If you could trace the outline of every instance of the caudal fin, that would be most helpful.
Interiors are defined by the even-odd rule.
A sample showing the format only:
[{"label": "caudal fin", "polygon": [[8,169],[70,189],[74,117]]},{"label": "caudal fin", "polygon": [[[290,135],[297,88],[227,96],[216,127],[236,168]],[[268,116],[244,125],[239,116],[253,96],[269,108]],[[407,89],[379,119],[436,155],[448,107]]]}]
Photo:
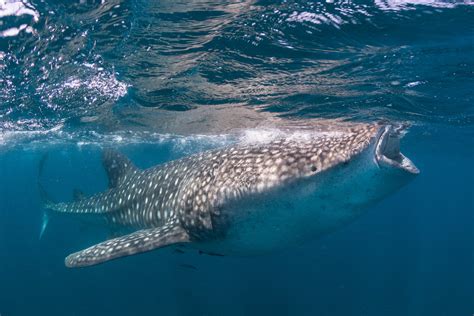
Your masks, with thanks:
[{"label": "caudal fin", "polygon": [[41,231],[40,229],[39,239],[41,240],[43,236],[50,219],[49,213],[46,209],[43,213],[42,220]]},{"label": "caudal fin", "polygon": [[41,183],[41,178],[43,173],[45,162],[47,159],[48,155],[46,153],[41,159],[39,165],[38,174],[38,178],[37,183],[43,210],[42,220],[40,232],[39,237],[40,240],[44,234],[50,218],[50,212],[48,209],[53,202]]}]

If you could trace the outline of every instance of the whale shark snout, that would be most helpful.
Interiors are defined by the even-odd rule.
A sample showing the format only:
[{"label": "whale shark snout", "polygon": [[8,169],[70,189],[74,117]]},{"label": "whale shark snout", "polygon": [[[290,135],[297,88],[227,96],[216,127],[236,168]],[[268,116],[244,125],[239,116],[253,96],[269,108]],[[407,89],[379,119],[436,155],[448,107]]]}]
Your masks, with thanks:
[{"label": "whale shark snout", "polygon": [[401,153],[400,148],[400,142],[405,130],[405,126],[399,125],[385,125],[380,129],[375,151],[375,158],[380,167],[390,167],[402,170],[412,174],[419,174],[419,170],[410,159]]}]

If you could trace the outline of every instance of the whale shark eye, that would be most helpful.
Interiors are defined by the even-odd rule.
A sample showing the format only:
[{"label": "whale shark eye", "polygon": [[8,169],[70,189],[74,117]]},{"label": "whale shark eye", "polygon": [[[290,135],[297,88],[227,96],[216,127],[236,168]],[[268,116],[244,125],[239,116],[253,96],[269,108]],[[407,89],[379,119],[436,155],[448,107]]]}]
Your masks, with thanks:
[{"label": "whale shark eye", "polygon": [[311,172],[316,172],[317,171],[317,167],[314,165],[312,165],[310,169],[311,169]]}]

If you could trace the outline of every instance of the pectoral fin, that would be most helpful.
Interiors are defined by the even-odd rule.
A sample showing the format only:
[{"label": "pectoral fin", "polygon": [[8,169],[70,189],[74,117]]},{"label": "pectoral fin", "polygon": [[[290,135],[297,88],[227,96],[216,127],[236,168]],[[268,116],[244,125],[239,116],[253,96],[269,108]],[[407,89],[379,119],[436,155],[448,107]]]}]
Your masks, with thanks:
[{"label": "pectoral fin", "polygon": [[128,235],[116,238],[103,242],[81,251],[71,254],[65,260],[66,267],[81,267],[94,265],[121,257],[128,256],[179,243],[189,242],[189,237],[186,231],[180,226],[174,222],[170,223],[158,228],[141,230]]}]

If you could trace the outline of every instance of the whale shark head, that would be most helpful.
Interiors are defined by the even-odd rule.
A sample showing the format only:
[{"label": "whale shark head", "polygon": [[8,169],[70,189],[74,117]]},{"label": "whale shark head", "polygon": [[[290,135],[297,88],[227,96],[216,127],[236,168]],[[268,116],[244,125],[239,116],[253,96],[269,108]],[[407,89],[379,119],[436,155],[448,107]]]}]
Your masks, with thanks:
[{"label": "whale shark head", "polygon": [[[218,180],[220,190],[224,192],[220,210],[225,213],[226,245],[216,245],[208,250],[220,253],[236,252],[245,254],[251,252],[259,253],[300,243],[334,230],[358,218],[371,206],[405,185],[419,173],[417,167],[400,152],[400,141],[405,133],[405,126],[396,124],[361,124],[352,127],[306,134],[305,137],[289,137],[271,142],[261,147],[251,148],[235,154],[240,158],[231,163],[222,165],[222,178]],[[250,187],[248,194],[241,194]]]},{"label": "whale shark head", "polygon": [[352,126],[306,133],[296,133],[284,136],[254,149],[235,154],[240,157],[222,173],[227,181],[236,178],[239,184],[246,176],[241,174],[233,175],[235,162],[243,168],[251,165],[258,175],[258,179],[255,183],[260,192],[304,180],[320,182],[326,178],[342,174],[340,182],[346,182],[367,173],[371,173],[371,181],[377,182],[375,178],[394,177],[402,181],[411,179],[420,172],[412,161],[401,153],[400,141],[406,134],[407,126],[402,124],[380,124],[359,124]]},{"label": "whale shark head", "polygon": [[[358,205],[368,205],[380,200],[403,186],[413,179],[420,172],[414,163],[401,152],[401,140],[406,132],[406,126],[399,124],[378,124],[365,127],[353,134],[357,136],[345,136],[337,137],[326,142],[332,143],[331,150],[325,155],[336,157],[333,161],[327,162],[323,172],[310,175],[310,183],[317,186],[313,188],[315,194],[319,195],[323,192],[334,192],[334,199],[344,200],[347,208],[351,209],[350,204],[353,203],[353,208],[358,209]],[[321,157],[311,157],[320,161]]]}]

